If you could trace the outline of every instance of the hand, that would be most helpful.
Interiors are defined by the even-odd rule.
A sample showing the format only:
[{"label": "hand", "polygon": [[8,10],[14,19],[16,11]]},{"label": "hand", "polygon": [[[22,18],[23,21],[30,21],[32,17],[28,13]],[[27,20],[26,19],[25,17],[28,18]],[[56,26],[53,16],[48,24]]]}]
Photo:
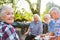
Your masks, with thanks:
[{"label": "hand", "polygon": [[27,31],[24,35],[26,36],[28,34]]},{"label": "hand", "polygon": [[46,34],[42,34],[41,37],[45,37]]}]

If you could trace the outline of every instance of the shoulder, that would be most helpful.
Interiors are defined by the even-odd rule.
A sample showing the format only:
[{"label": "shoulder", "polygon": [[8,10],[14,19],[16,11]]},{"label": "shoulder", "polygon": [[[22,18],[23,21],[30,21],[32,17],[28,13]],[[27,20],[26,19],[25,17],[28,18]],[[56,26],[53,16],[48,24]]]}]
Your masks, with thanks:
[{"label": "shoulder", "polygon": [[7,26],[4,22],[0,22],[0,29],[1,29]]},{"label": "shoulder", "polygon": [[60,23],[60,18],[56,21],[59,23]]},{"label": "shoulder", "polygon": [[2,32],[14,29],[12,26],[13,25],[9,25],[3,22],[0,22],[0,30],[4,31]]},{"label": "shoulder", "polygon": [[55,20],[51,20],[49,24],[54,24],[55,22]]},{"label": "shoulder", "polygon": [[42,21],[38,21],[39,24],[43,24]]},{"label": "shoulder", "polygon": [[33,24],[34,22],[35,21],[31,21],[30,24]]}]

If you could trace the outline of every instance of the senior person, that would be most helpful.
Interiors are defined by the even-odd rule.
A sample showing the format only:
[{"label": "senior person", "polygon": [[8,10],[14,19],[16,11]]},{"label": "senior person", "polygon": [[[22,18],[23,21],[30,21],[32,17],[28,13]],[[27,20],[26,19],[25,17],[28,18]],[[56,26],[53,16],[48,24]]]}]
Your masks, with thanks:
[{"label": "senior person", "polygon": [[30,31],[30,34],[24,39],[27,40],[33,40],[34,38],[35,37],[42,34],[43,32],[42,22],[40,20],[38,15],[36,14],[34,14],[33,19],[35,19],[31,22],[27,32],[24,34],[27,35]]},{"label": "senior person", "polygon": [[0,27],[0,40],[19,40],[19,38],[15,31],[14,27],[11,25],[14,21],[14,15],[12,7],[6,5],[0,8],[0,20],[1,18]]},{"label": "senior person", "polygon": [[59,8],[55,7],[53,7],[52,9],[51,7],[50,13],[52,20],[53,18],[55,23],[53,27],[54,27],[53,33],[52,31],[50,34],[54,34],[55,38],[56,36],[55,40],[60,40],[60,12]]},{"label": "senior person", "polygon": [[49,14],[45,14],[44,17],[43,28],[43,34],[49,33],[48,32],[48,24],[49,24],[51,19]]}]

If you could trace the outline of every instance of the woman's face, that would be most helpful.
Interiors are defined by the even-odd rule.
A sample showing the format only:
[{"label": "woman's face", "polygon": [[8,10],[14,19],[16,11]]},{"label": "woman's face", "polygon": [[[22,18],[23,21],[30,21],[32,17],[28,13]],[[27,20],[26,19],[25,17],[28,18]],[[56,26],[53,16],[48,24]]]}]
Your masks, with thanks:
[{"label": "woman's face", "polygon": [[14,22],[14,16],[13,12],[10,11],[12,10],[6,9],[2,17],[2,20],[7,23],[10,24],[13,22]]},{"label": "woman's face", "polygon": [[49,19],[46,17],[44,17],[44,21],[47,22]]},{"label": "woman's face", "polygon": [[58,18],[58,12],[56,11],[52,11],[50,12],[51,18],[56,19]]}]

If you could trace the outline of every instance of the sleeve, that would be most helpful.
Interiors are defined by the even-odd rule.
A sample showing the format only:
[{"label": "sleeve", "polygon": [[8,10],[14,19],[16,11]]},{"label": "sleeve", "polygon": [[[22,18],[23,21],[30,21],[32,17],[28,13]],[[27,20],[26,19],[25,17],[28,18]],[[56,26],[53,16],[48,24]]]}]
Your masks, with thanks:
[{"label": "sleeve", "polygon": [[2,30],[2,26],[0,24],[0,40],[2,40],[3,34]]},{"label": "sleeve", "polygon": [[38,35],[41,35],[43,32],[43,26],[42,22],[41,22],[38,29],[39,33],[38,31]]},{"label": "sleeve", "polygon": [[31,29],[32,25],[32,21],[29,26],[29,29]]},{"label": "sleeve", "polygon": [[48,26],[48,32],[54,32],[54,23],[55,25],[54,21],[51,21]]}]

